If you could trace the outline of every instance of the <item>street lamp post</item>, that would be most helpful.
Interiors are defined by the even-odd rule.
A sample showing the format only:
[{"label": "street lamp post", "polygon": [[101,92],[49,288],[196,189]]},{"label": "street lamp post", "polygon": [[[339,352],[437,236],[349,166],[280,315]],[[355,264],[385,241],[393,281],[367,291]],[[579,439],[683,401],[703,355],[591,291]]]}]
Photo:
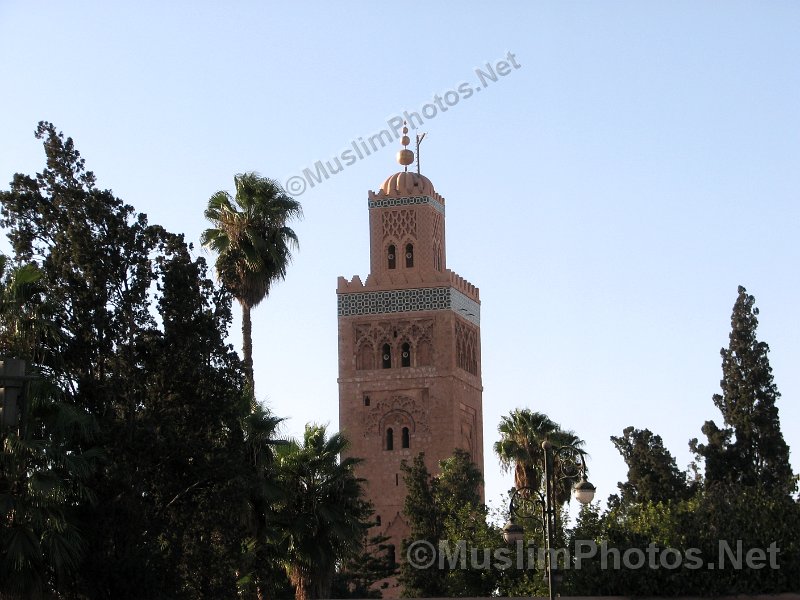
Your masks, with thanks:
[{"label": "street lamp post", "polygon": [[[549,599],[553,600],[557,592],[558,578],[556,574],[558,564],[553,564],[553,546],[555,538],[556,520],[556,506],[555,491],[557,482],[563,479],[581,477],[573,487],[573,495],[577,501],[584,505],[589,504],[594,497],[596,487],[587,480],[587,471],[584,453],[573,445],[554,446],[547,440],[541,444],[544,451],[544,468],[545,490],[544,495],[540,489],[528,487],[516,488],[512,491],[509,508],[509,520],[503,530],[504,541],[510,544],[522,540],[524,536],[524,528],[515,519],[535,519],[519,509],[526,505],[537,505],[541,511],[541,523],[545,538],[546,562],[546,575],[549,591]],[[555,457],[559,459],[556,465]]]}]

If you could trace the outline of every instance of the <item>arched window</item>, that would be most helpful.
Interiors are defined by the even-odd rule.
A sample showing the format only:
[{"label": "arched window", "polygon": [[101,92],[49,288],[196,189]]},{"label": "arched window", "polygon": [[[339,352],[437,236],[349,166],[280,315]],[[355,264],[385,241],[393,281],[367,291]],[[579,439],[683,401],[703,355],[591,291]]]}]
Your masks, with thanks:
[{"label": "arched window", "polygon": [[411,353],[410,344],[407,342],[402,344],[401,359],[401,367],[411,367]]},{"label": "arched window", "polygon": [[411,269],[414,265],[414,250],[413,245],[409,243],[406,246],[406,267]]},{"label": "arched window", "polygon": [[389,344],[384,344],[382,350],[382,368],[391,368],[391,348]]},{"label": "arched window", "polygon": [[409,427],[403,427],[402,430],[402,448],[406,449],[410,447],[409,431]]},{"label": "arched window", "polygon": [[394,245],[389,245],[387,254],[388,264],[388,269],[396,269],[396,249]]},{"label": "arched window", "polygon": [[381,517],[382,516],[378,515],[376,517],[376,526],[381,526]]},{"label": "arched window", "polygon": [[392,428],[388,428],[386,432],[386,450],[393,450],[393,430]]}]

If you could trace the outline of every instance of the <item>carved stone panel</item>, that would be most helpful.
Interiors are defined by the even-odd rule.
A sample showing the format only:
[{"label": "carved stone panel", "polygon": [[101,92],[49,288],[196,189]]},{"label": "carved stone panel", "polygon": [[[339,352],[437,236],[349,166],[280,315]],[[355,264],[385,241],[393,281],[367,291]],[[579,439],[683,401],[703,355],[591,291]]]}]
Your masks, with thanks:
[{"label": "carved stone panel", "polygon": [[393,425],[400,427],[408,426],[413,433],[428,433],[429,431],[427,407],[419,400],[405,395],[394,395],[390,397],[378,399],[364,417],[364,434],[366,438],[372,435],[382,435],[386,427]]},{"label": "carved stone panel", "polygon": [[383,351],[384,345],[388,344],[392,357],[400,357],[402,349],[404,344],[409,344],[412,358],[410,366],[427,366],[432,364],[433,360],[432,333],[434,323],[433,319],[405,319],[359,324],[354,324],[353,328],[354,336],[354,347],[356,359],[356,368],[359,370],[376,369],[382,364],[382,356],[378,355]]}]

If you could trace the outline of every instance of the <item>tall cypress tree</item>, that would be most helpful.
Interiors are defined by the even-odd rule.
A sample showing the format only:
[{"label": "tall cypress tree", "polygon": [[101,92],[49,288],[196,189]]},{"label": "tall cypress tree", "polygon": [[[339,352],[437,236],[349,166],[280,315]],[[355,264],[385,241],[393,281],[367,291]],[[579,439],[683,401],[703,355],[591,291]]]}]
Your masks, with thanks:
[{"label": "tall cypress tree", "polygon": [[714,403],[722,413],[725,427],[720,428],[712,421],[707,421],[701,430],[707,437],[707,444],[699,444],[696,439],[690,442],[691,449],[705,459],[706,481],[735,483],[748,486],[762,486],[767,492],[791,493],[796,485],[789,461],[789,449],[782,435],[776,402],[780,394],[773,380],[772,370],[768,359],[769,345],[756,338],[759,312],[753,296],[748,294],[743,286],[739,286],[737,299],[733,308],[728,348],[721,349],[723,377],[720,383],[723,393],[712,396]]}]

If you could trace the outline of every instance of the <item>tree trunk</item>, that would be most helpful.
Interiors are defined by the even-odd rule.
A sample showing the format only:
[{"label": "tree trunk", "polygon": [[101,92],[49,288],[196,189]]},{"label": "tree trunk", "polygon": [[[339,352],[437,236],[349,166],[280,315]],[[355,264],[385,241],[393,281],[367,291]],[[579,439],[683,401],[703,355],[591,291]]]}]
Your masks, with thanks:
[{"label": "tree trunk", "polygon": [[243,315],[242,322],[243,348],[244,366],[246,378],[246,383],[248,387],[248,392],[254,399],[255,395],[252,350],[252,334],[251,307],[245,303],[241,303]]},{"label": "tree trunk", "polygon": [[295,600],[316,600],[330,597],[333,578],[333,565],[330,569],[324,570],[317,570],[306,565],[305,567],[295,567],[290,578],[291,583],[295,586]]},{"label": "tree trunk", "polygon": [[297,569],[290,578],[291,581],[295,587],[295,600],[310,600],[309,589],[309,583],[300,571],[302,569]]}]

